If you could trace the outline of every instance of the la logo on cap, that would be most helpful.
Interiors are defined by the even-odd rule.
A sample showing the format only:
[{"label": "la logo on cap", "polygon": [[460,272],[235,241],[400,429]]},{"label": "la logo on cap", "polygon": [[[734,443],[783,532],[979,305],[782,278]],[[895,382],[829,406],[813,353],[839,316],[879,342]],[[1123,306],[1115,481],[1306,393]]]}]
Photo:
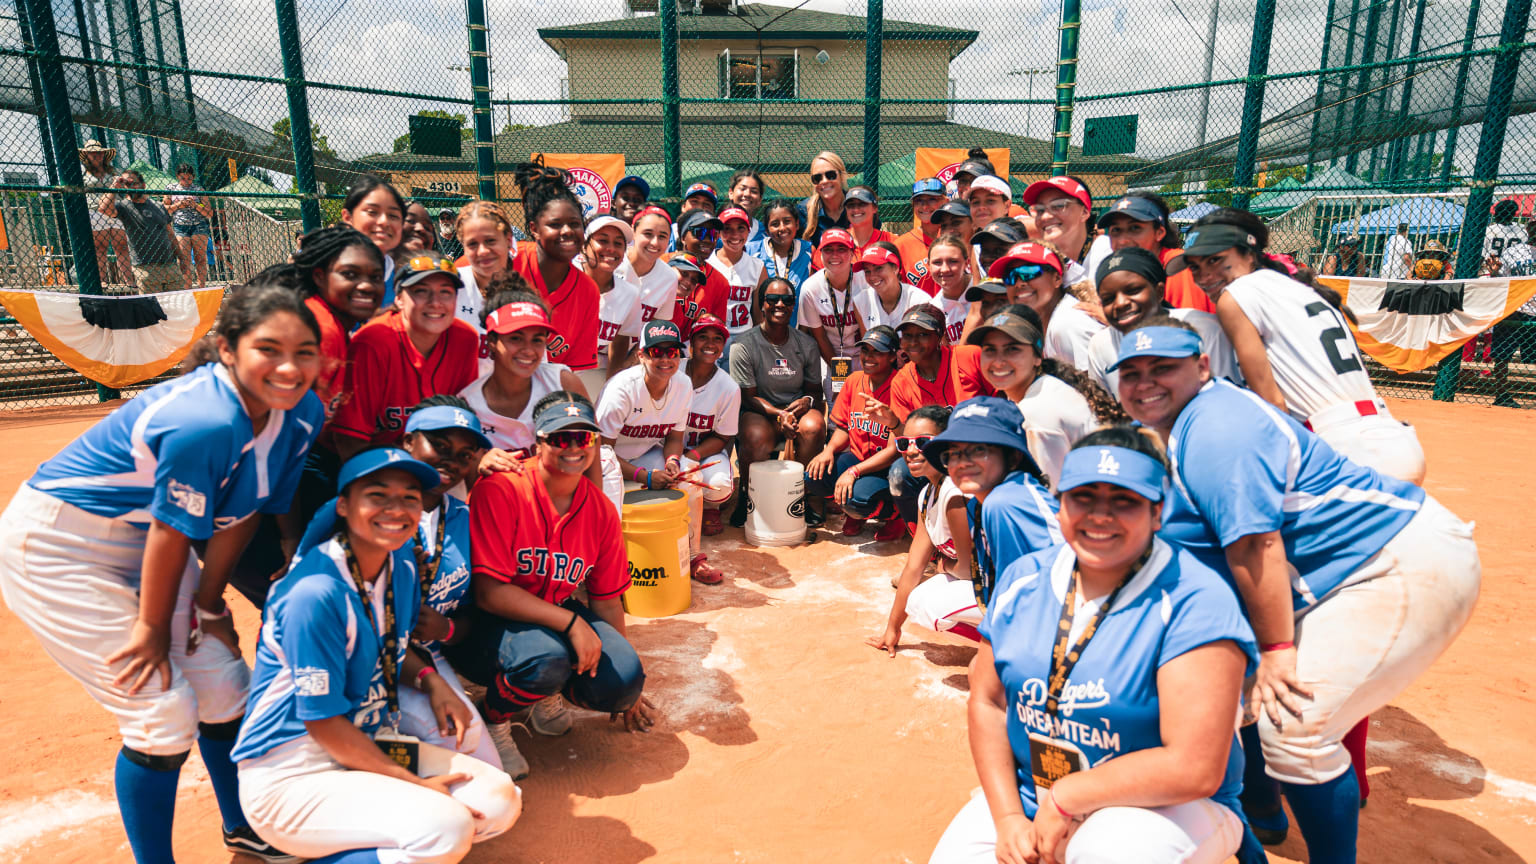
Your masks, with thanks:
[{"label": "la logo on cap", "polygon": [[1100,450],[1100,458],[1097,467],[1097,473],[1101,475],[1114,476],[1118,476],[1120,467],[1119,463],[1113,456],[1109,449],[1105,448]]},{"label": "la logo on cap", "polygon": [[1135,346],[1135,350],[1144,350],[1150,348],[1153,341],[1150,335],[1143,332],[1138,332],[1136,337]]},{"label": "la logo on cap", "polygon": [[954,415],[956,419],[961,419],[971,417],[985,417],[989,416],[990,410],[987,406],[972,405],[962,408]]},{"label": "la logo on cap", "polygon": [[387,461],[390,462],[399,461],[402,457],[400,451],[391,449],[387,451]]}]

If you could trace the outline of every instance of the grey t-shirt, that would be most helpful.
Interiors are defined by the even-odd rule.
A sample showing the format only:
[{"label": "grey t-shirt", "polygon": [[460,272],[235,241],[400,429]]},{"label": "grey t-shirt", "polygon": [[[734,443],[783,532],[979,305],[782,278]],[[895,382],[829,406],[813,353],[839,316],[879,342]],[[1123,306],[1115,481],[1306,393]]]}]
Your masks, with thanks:
[{"label": "grey t-shirt", "polygon": [[730,350],[730,375],[741,388],[753,388],[772,405],[782,409],[803,395],[818,395],[821,391],[820,370],[820,353],[814,338],[795,328],[789,329],[789,338],[782,346],[774,344],[767,339],[761,327],[755,327],[731,338]]},{"label": "grey t-shirt", "polygon": [[167,228],[171,223],[171,217],[163,207],[153,201],[138,203],[121,196],[116,199],[116,211],[127,235],[134,265],[178,263],[177,253],[171,243]]}]

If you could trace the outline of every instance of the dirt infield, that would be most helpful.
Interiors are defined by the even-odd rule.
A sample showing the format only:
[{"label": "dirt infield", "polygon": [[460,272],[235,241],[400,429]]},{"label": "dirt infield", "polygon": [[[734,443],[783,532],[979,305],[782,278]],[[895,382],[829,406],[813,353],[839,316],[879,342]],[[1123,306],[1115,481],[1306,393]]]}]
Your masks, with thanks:
[{"label": "dirt infield", "polygon": [[[627,735],[596,715],[584,715],[570,735],[524,744],[534,772],[523,784],[526,812],[512,833],[473,850],[470,862],[924,862],[947,821],[976,785],[965,737],[965,668],[972,651],[958,642],[912,640],[893,660],[861,643],[882,628],[902,547],[822,535],[822,542],[790,550],[753,550],[731,529],[713,545],[716,560],[729,575],[724,586],[696,589],[688,614],[630,625],[665,720],[649,735]],[[1484,567],[1483,595],[1470,625],[1448,654],[1394,704],[1373,717],[1370,748],[1372,795],[1360,821],[1362,862],[1512,862],[1536,859],[1536,750],[1528,617],[1536,559],[1529,507],[1536,503],[1536,413],[1415,401],[1393,403],[1394,413],[1416,424],[1429,456],[1429,490],[1462,518],[1475,521]],[[37,642],[8,612],[0,611],[0,667],[8,671],[0,699],[0,857],[21,861],[90,862],[131,860],[112,797],[112,763],[118,743],[111,719],[39,652]],[[34,468],[103,412],[94,408],[0,419],[0,494],[7,498]],[[195,752],[182,776],[175,845],[181,862],[235,861],[220,845],[213,794]],[[255,611],[234,601],[247,659],[257,623]],[[1272,860],[1301,861],[1305,853],[1295,832]]]}]

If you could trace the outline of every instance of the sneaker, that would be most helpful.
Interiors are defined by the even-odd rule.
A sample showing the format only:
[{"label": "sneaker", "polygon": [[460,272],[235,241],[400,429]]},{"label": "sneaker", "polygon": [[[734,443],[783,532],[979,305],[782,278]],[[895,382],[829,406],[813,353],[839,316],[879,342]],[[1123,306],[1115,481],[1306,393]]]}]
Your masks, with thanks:
[{"label": "sneaker", "polygon": [[513,716],[510,721],[528,728],[531,732],[550,737],[559,736],[569,732],[573,724],[573,720],[570,710],[560,694],[556,694],[543,699]]},{"label": "sneaker", "polygon": [[505,721],[498,723],[487,722],[486,727],[491,740],[502,762],[502,769],[514,780],[522,780],[528,776],[530,769],[529,763],[521,753],[511,734],[511,721]]},{"label": "sneaker", "polygon": [[247,855],[258,858],[270,864],[295,864],[303,860],[301,857],[282,852],[263,840],[246,824],[232,830],[228,829],[223,830],[224,846],[231,852]]},{"label": "sneaker", "polygon": [[907,531],[907,523],[900,516],[887,521],[875,534],[873,539],[877,542],[886,542],[900,539]]},{"label": "sneaker", "polygon": [[809,527],[814,528],[822,526],[826,520],[826,515],[822,512],[818,511],[811,507],[807,507],[804,517],[805,524]]},{"label": "sneaker", "polygon": [[862,531],[865,526],[867,520],[849,516],[845,516],[842,532],[843,536],[852,537],[858,536]]}]

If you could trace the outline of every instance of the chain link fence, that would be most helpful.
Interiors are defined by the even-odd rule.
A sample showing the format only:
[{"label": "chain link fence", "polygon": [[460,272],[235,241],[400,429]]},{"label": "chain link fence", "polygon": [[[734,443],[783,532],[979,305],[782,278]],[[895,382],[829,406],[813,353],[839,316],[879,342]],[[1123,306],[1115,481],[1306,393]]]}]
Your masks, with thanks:
[{"label": "chain link fence", "polygon": [[[1159,191],[1188,223],[1211,206],[1246,206],[1269,221],[1276,249],[1321,272],[1376,275],[1401,222],[1416,253],[1434,241],[1449,251],[1448,273],[1465,280],[1499,264],[1536,204],[1536,69],[1528,59],[1530,0],[1149,0],[1127,3],[894,0],[584,0],[309,0],[0,0],[0,288],[123,294],[134,290],[122,247],[98,231],[71,231],[67,201],[90,205],[78,150],[93,141],[114,152],[110,170],[137,169],[156,198],[185,163],[208,199],[207,282],[228,287],[292,253],[297,232],[339,219],[346,187],[363,172],[381,173],[434,214],[480,196],[502,200],[522,222],[513,168],[536,154],[614,154],[652,186],[652,198],[674,205],[692,182],[710,181],[724,200],[734,171],[750,167],[765,180],[765,198],[810,195],[807,166],[822,150],[840,154],[851,178],[878,191],[885,228],[899,234],[913,219],[908,199],[918,148],[1004,149],[1014,190],[1052,173],[1073,173],[1105,204],[1130,188]],[[1536,405],[1536,318],[1518,313],[1429,370],[1404,377],[1375,366],[1377,384],[1392,395]],[[0,319],[0,409],[96,399],[99,394],[7,319]],[[197,284],[196,250],[186,249],[187,284]],[[1508,197],[1514,215],[1492,208]]]}]

